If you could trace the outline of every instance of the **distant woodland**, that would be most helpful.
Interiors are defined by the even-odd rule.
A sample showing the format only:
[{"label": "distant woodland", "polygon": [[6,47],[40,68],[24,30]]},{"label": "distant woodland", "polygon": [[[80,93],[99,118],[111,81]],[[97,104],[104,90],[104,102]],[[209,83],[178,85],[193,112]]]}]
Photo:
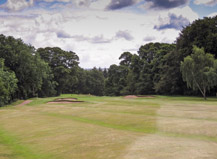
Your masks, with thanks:
[{"label": "distant woodland", "polygon": [[8,104],[17,99],[25,99],[35,97],[57,96],[63,93],[88,94],[100,96],[104,96],[139,95],[155,94],[168,95],[202,95],[216,95],[217,89],[217,16],[210,18],[199,19],[183,28],[174,44],[160,43],[150,43],[143,45],[139,48],[137,54],[133,54],[129,52],[125,52],[119,57],[120,61],[119,65],[111,65],[108,69],[95,68],[88,70],[79,67],[79,57],[75,52],[69,51],[65,51],[57,47],[48,47],[35,49],[33,46],[25,44],[21,39],[16,39],[11,36],[0,35],[0,106]]}]

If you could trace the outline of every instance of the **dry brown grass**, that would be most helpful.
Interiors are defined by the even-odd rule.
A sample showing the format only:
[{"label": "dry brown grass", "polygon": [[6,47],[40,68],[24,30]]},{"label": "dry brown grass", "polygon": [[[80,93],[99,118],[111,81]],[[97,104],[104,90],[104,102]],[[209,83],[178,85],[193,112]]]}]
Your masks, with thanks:
[{"label": "dry brown grass", "polygon": [[[80,103],[57,103],[45,104],[50,100],[44,99],[36,99],[28,105],[20,107],[8,107],[0,109],[0,132],[9,132],[10,136],[4,133],[4,136],[0,136],[0,159],[41,159],[41,157],[34,157],[35,152],[43,156],[48,154],[52,157],[43,157],[47,159],[144,159],[216,159],[217,153],[217,100],[204,102],[197,99],[188,98],[183,100],[182,98],[162,97],[148,98],[126,99],[119,97],[108,97],[78,96],[74,96],[86,102]],[[16,151],[16,147],[27,149],[28,146],[29,156],[33,153],[33,157],[25,157],[25,151]],[[10,146],[9,139],[13,136],[14,140],[12,143],[19,146]],[[24,157],[20,157],[18,153],[23,153]],[[70,98],[67,95],[62,97]]]},{"label": "dry brown grass", "polygon": [[215,143],[207,141],[203,141],[191,139],[172,137],[168,137],[156,135],[149,135],[147,136],[141,137],[136,140],[129,148],[128,151],[125,156],[124,159],[217,159],[217,153],[216,146],[217,148],[217,143]]}]

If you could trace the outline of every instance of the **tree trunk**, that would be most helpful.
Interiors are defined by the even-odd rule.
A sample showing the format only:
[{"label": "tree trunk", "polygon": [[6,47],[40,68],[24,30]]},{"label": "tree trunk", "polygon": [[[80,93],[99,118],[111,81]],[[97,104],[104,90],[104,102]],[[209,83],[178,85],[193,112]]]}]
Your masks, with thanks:
[{"label": "tree trunk", "polygon": [[204,100],[208,99],[206,97],[206,88],[203,89],[203,94]]},{"label": "tree trunk", "polygon": [[34,85],[32,89],[33,92],[32,93],[33,97],[35,97],[35,92]]},{"label": "tree trunk", "polygon": [[199,84],[195,81],[198,87],[198,88],[203,96],[204,98],[205,101],[206,99],[206,89],[204,85],[203,90],[202,89]]},{"label": "tree trunk", "polygon": [[207,100],[206,96],[207,95],[203,94],[204,100]]}]

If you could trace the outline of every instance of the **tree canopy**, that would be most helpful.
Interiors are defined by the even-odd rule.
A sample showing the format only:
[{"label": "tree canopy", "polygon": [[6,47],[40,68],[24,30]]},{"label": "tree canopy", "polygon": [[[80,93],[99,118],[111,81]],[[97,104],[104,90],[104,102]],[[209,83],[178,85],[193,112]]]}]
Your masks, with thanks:
[{"label": "tree canopy", "polygon": [[74,51],[65,51],[58,47],[48,47],[35,49],[33,46],[25,44],[21,39],[16,39],[11,36],[0,35],[0,105],[7,104],[16,99],[24,99],[32,97],[39,97],[54,96],[63,93],[72,93],[115,96],[132,94],[139,95],[153,94],[176,95],[198,95],[198,89],[206,98],[206,94],[213,95],[217,92],[216,78],[217,64],[215,58],[217,58],[217,28],[216,26],[217,16],[214,17],[195,20],[193,23],[183,28],[179,36],[174,44],[162,43],[157,42],[145,44],[138,48],[136,55],[129,52],[124,52],[119,56],[120,64],[113,64],[108,68],[103,69],[99,68],[88,69],[84,69],[79,66],[79,57]]},{"label": "tree canopy", "polygon": [[0,58],[0,106],[2,106],[2,105],[10,103],[13,99],[14,94],[17,89],[17,83],[18,81],[16,77],[14,72],[10,72],[6,70],[4,64],[4,60]]},{"label": "tree canopy", "polygon": [[213,87],[217,85],[217,67],[216,69],[217,61],[212,54],[206,53],[205,52],[203,48],[199,48],[195,46],[193,48],[193,54],[192,54],[189,56],[185,57],[184,61],[182,62],[181,63],[181,71],[183,76],[183,80],[187,82],[188,87],[189,87],[195,90],[199,90],[202,94],[205,99],[206,99],[206,94],[207,90],[209,90]]}]

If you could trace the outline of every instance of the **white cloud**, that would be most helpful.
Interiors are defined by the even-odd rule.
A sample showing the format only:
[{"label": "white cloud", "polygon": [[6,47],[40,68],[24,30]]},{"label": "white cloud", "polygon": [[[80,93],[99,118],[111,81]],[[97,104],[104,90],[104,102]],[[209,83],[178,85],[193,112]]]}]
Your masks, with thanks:
[{"label": "white cloud", "polygon": [[55,2],[53,1],[60,2],[71,2],[73,0],[44,0],[42,1],[49,2]]},{"label": "white cloud", "polygon": [[217,16],[217,12],[215,12],[209,15],[208,16],[208,17],[212,17]]},{"label": "white cloud", "polygon": [[181,16],[186,18],[191,22],[192,22],[200,17],[199,16],[199,15],[192,10],[189,6],[185,6],[187,7],[179,8],[175,8],[169,11],[169,13],[172,13],[178,16]]},{"label": "white cloud", "polygon": [[174,8],[181,7],[188,5],[188,4],[190,0],[162,0],[164,1],[160,0],[145,0],[145,3],[140,6],[142,8],[150,10],[158,10],[156,11],[162,10],[166,10]]},{"label": "white cloud", "polygon": [[[156,23],[154,28],[159,30],[168,29],[175,29],[180,30],[187,25],[189,25],[191,23],[195,20],[199,18],[199,15],[192,10],[189,6],[185,6],[187,7],[180,8],[176,8],[165,11],[161,11],[161,14],[160,14],[158,19]],[[158,12],[156,10],[155,12],[151,12],[151,14],[154,14]]]},{"label": "white cloud", "polygon": [[106,6],[106,10],[115,10],[122,9],[123,8],[132,6],[139,2],[138,0],[110,0],[110,4],[109,2],[108,6]]},{"label": "white cloud", "polygon": [[[148,42],[174,42],[179,34],[179,30],[170,29],[157,31],[154,27],[159,19],[159,12],[148,12],[145,14],[140,14],[131,12],[115,11],[115,12],[92,9],[81,10],[74,10],[67,8],[66,9],[59,11],[54,10],[48,11],[40,9],[28,10],[18,13],[7,13],[7,14],[0,12],[0,23],[2,24],[0,28],[0,34],[11,35],[17,38],[22,38],[26,43],[30,43],[37,48],[39,47],[56,46],[66,50],[70,50],[76,52],[80,58],[80,66],[86,68],[90,68],[95,66],[99,67],[108,67],[112,64],[118,64],[119,62],[118,57],[125,51],[132,51],[132,53],[136,53],[140,46]],[[181,15],[186,18],[191,22],[199,17],[188,7],[184,7],[161,12],[161,17],[167,19],[169,14]],[[116,37],[118,32],[119,37],[122,37],[122,39]],[[105,6],[105,4],[101,7]]]},{"label": "white cloud", "polygon": [[1,7],[6,9],[10,11],[18,11],[22,10],[31,6],[33,6],[34,2],[34,0],[28,0],[30,1],[24,0],[7,0],[7,2],[1,6]]},{"label": "white cloud", "polygon": [[[46,2],[61,2],[68,3],[69,7],[74,6],[79,7],[77,8],[89,7],[92,2],[91,0],[43,0]],[[63,4],[61,4],[56,3],[56,4],[53,5],[57,6],[63,6]],[[64,6],[66,7],[68,5],[65,4]]]},{"label": "white cloud", "polygon": [[156,40],[156,37],[148,35],[146,37],[145,36],[143,40],[147,42],[150,42]]},{"label": "white cloud", "polygon": [[115,37],[118,38],[122,38],[129,41],[131,41],[135,38],[127,31],[119,31],[117,32]]},{"label": "white cloud", "polygon": [[194,0],[194,4],[198,5],[202,5],[213,6],[217,4],[217,0]]},{"label": "white cloud", "polygon": [[95,0],[97,1],[92,1],[91,5],[90,3],[90,8],[98,10],[103,10],[107,7],[105,6],[108,6],[110,2],[109,0]]}]

